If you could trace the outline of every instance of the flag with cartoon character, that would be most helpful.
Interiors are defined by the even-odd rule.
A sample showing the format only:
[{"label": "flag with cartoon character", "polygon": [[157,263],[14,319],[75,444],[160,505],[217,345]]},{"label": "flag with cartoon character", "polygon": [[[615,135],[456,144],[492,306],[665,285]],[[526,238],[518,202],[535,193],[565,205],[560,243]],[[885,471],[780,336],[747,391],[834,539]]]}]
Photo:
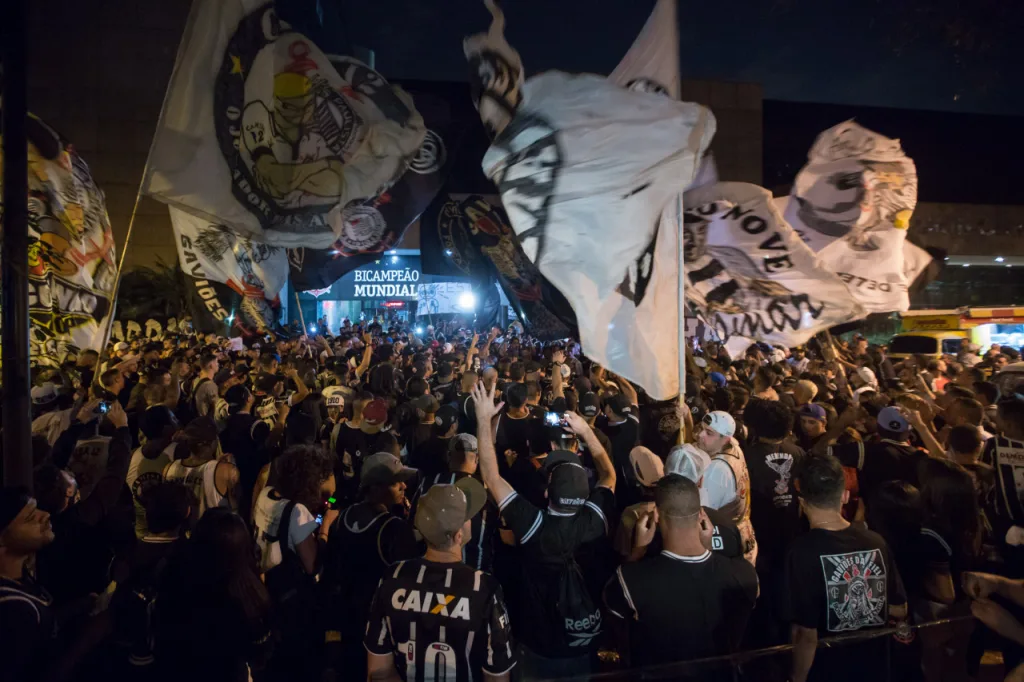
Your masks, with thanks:
[{"label": "flag with cartoon character", "polygon": [[345,219],[348,205],[375,197],[399,179],[416,156],[426,136],[426,128],[410,97],[363,63],[348,57],[328,58],[307,38],[278,17],[273,2],[258,4],[249,0],[197,0],[192,8],[153,143],[143,190],[157,199],[250,238],[278,246],[328,248],[336,241],[366,244],[372,237],[362,232],[373,224]]},{"label": "flag with cartoon character", "polygon": [[909,309],[908,287],[914,280],[907,278],[907,256],[904,247],[912,213],[916,206],[918,181],[915,164],[904,152],[898,140],[887,138],[849,120],[820,133],[808,155],[808,161],[796,177],[791,197],[776,200],[786,219],[824,263],[838,275],[868,312],[904,311]]},{"label": "flag with cartoon character", "polygon": [[111,312],[117,272],[115,245],[102,191],[95,183],[86,164],[72,144],[35,116],[28,118],[28,269],[30,336],[30,352],[34,363],[58,366],[68,354],[87,349],[99,350],[103,343]]}]

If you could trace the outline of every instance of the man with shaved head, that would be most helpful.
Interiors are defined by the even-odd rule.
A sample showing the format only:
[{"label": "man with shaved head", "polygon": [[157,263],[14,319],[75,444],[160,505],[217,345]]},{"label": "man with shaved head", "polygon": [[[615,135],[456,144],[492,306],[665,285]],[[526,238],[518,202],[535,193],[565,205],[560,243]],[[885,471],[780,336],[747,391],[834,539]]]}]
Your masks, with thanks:
[{"label": "man with shaved head", "polygon": [[655,487],[655,510],[637,520],[635,543],[648,545],[657,527],[663,540],[663,550],[640,561],[621,565],[605,588],[604,597],[609,611],[628,622],[630,661],[634,668],[729,654],[738,646],[757,595],[758,585],[755,570],[741,555],[733,558],[711,551],[714,527],[701,505],[699,490],[695,483],[682,475],[670,473],[659,479]]}]

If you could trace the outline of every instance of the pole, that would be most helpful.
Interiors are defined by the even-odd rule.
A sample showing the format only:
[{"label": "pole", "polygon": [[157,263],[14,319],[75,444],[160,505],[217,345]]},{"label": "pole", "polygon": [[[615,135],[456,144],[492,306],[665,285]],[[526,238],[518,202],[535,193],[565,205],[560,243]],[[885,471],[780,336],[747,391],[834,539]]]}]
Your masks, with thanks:
[{"label": "pole", "polygon": [[[677,321],[678,347],[678,370],[679,392],[678,400],[680,408],[684,410],[688,409],[685,402],[686,366],[685,305],[685,268],[683,218],[683,202],[682,193],[678,193],[676,201],[677,221]],[[684,424],[681,420],[680,429],[685,430]]]},{"label": "pole", "polygon": [[3,176],[3,242],[0,248],[3,323],[0,338],[0,359],[2,363],[3,475],[4,485],[21,485],[31,488],[32,478],[29,317],[28,308],[28,143],[26,122],[28,111],[27,103],[26,4],[23,0],[6,0],[3,4],[0,38],[0,59],[3,65],[3,98],[0,131],[2,136]]},{"label": "pole", "polygon": [[308,334],[304,320],[304,316],[299,296],[299,292],[295,290],[294,294],[300,318],[300,322],[302,327],[302,334],[304,335]]}]

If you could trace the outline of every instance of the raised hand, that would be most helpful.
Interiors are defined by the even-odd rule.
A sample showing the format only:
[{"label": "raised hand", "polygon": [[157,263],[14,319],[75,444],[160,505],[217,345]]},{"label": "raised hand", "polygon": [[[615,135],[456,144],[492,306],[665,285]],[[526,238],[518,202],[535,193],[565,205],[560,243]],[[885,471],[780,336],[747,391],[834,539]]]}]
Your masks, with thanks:
[{"label": "raised hand", "polygon": [[504,405],[504,401],[495,405],[496,384],[489,389],[482,382],[478,382],[471,392],[471,396],[474,402],[476,415],[478,422],[489,422],[495,415],[499,414]]}]

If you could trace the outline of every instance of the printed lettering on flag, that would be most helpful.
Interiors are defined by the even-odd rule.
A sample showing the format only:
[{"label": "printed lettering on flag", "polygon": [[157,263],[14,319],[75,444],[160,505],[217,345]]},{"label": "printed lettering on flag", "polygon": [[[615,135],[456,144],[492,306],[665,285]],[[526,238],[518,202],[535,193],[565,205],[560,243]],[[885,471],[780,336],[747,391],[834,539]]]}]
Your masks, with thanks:
[{"label": "printed lettering on flag", "polygon": [[108,324],[116,282],[116,257],[114,241],[102,191],[95,183],[85,162],[77,153],[73,145],[35,116],[27,118],[28,138],[28,253],[27,274],[29,293],[30,353],[35,364],[58,366],[69,353],[85,349],[100,350]]},{"label": "printed lettering on flag", "polygon": [[845,284],[821,263],[776,209],[767,190],[744,183],[719,183],[687,192],[685,196],[684,241],[687,281],[686,295],[726,344],[735,338],[792,346],[801,345],[817,332],[864,316],[864,310],[852,297]]}]

